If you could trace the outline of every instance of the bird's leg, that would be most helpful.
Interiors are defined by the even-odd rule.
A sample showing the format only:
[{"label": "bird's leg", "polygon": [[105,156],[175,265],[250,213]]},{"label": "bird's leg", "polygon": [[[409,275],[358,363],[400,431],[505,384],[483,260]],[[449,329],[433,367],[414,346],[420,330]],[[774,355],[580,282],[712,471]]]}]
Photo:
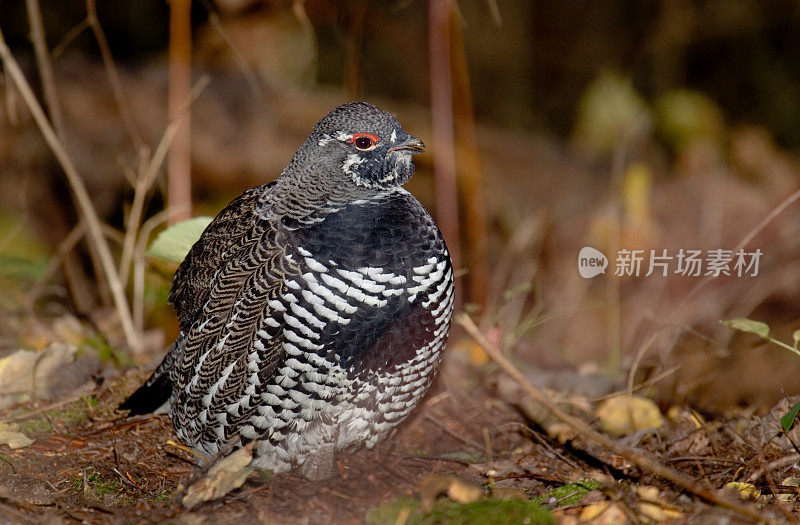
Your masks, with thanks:
[{"label": "bird's leg", "polygon": [[336,450],[335,443],[323,444],[307,457],[299,470],[301,475],[312,481],[319,481],[331,478],[335,475],[335,468]]}]

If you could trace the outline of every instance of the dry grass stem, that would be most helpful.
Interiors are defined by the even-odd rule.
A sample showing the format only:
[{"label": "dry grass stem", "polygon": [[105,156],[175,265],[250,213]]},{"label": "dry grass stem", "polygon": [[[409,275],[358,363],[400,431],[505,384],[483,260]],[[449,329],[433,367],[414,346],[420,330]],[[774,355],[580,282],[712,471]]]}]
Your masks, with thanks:
[{"label": "dry grass stem", "polygon": [[252,95],[256,98],[261,98],[263,91],[261,84],[256,74],[246,61],[242,53],[235,45],[223,27],[218,14],[216,10],[209,0],[201,0],[201,3],[207,11],[211,25],[223,41],[234,59],[237,67],[244,77],[251,91]]},{"label": "dry grass stem", "polygon": [[92,30],[100,50],[102,59],[111,85],[115,101],[118,107],[130,139],[138,155],[146,148],[145,143],[133,121],[130,110],[127,104],[118,71],[115,64],[104,32],[98,20],[96,8],[96,0],[86,0],[87,19],[88,23]]},{"label": "dry grass stem", "polygon": [[51,58],[55,59],[61,56],[67,48],[72,42],[77,37],[90,26],[90,19],[87,17],[70,29],[61,40],[53,49],[51,53]]},{"label": "dry grass stem", "polygon": [[182,119],[187,115],[191,105],[210,82],[209,76],[204,75],[196,83],[190,92],[189,97],[179,109],[174,119],[167,126],[153,154],[143,172],[137,176],[134,188],[134,197],[128,218],[124,243],[120,261],[119,270],[121,281],[126,285],[136,243],[137,235],[143,214],[146,195],[156,180]]},{"label": "dry grass stem", "polygon": [[119,266],[120,278],[124,286],[127,281],[140,224],[143,215],[146,195],[153,184],[158,174],[178,126],[178,122],[171,122],[167,127],[155,151],[145,172],[138,177],[134,189],[134,195],[126,226],[126,231]]},{"label": "dry grass stem", "polygon": [[144,299],[145,277],[145,253],[148,241],[153,230],[168,221],[168,213],[165,209],[146,221],[141,227],[136,245],[133,262],[133,270],[134,274],[133,283],[133,312],[134,324],[141,332],[144,328]]},{"label": "dry grass stem", "polygon": [[26,0],[26,7],[31,30],[31,36],[38,69],[40,74],[45,101],[49,111],[49,115],[57,134],[61,141],[66,142],[62,115],[54,78],[51,61],[45,36],[40,7],[38,0]]},{"label": "dry grass stem", "polygon": [[78,205],[81,216],[86,223],[90,239],[95,247],[111,291],[127,343],[132,349],[137,350],[140,344],[139,335],[134,327],[129,306],[107,242],[104,237],[102,226],[84,184],[73,162],[52,127],[6,43],[4,36],[0,30],[0,55],[5,67],[32,114],[39,128],[65,173]]}]

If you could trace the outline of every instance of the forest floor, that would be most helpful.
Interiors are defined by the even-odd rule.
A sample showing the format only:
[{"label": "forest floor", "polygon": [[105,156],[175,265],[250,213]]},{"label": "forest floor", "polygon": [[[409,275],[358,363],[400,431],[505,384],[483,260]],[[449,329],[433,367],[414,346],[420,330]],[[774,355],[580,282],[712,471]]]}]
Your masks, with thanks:
[{"label": "forest floor", "polygon": [[[313,483],[293,474],[250,473],[243,485],[223,497],[186,509],[184,487],[197,479],[198,459],[179,445],[167,416],[126,417],[114,408],[148,375],[146,370],[131,368],[94,385],[84,386],[58,400],[20,402],[0,412],[0,480],[0,521],[7,523],[135,523],[171,520],[181,523],[253,522],[276,523],[574,523],[581,521],[604,523],[676,521],[697,522],[750,522],[758,515],[777,521],[791,520],[799,508],[800,475],[796,466],[800,456],[780,429],[778,418],[789,409],[789,399],[764,417],[747,412],[735,417],[706,417],[688,408],[658,408],[643,397],[615,415],[612,400],[629,399],[613,377],[555,370],[562,384],[594,385],[607,393],[591,396],[577,394],[573,388],[547,392],[562,409],[590,424],[620,444],[677,471],[688,480],[741,508],[730,510],[714,504],[593,443],[591,439],[550,416],[528,398],[514,381],[492,364],[476,365],[465,349],[467,335],[457,327],[453,347],[434,388],[415,413],[391,438],[374,449],[341,455],[335,478]],[[526,374],[536,383],[537,373]]]}]

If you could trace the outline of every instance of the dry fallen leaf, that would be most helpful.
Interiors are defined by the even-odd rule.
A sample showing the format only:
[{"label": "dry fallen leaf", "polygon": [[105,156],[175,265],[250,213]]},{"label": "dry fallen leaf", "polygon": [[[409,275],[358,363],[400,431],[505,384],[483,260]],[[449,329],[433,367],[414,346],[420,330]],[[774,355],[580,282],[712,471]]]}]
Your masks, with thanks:
[{"label": "dry fallen leaf", "polygon": [[76,347],[65,343],[55,343],[42,351],[19,350],[5,357],[0,360],[0,392],[9,393],[19,393],[19,395],[9,395],[0,397],[0,409],[10,406],[29,396],[46,398],[54,376],[60,373],[75,360]]},{"label": "dry fallen leaf", "polygon": [[482,494],[481,489],[455,476],[437,475],[426,478],[421,482],[418,490],[423,508],[429,510],[433,508],[435,501],[440,495],[445,494],[451,499],[456,502],[462,504],[470,503],[479,499]]},{"label": "dry fallen leaf", "polygon": [[786,477],[781,483],[782,486],[787,487],[795,487],[795,493],[781,493],[776,495],[776,498],[780,501],[786,502],[791,501],[797,498],[797,494],[796,492],[797,488],[800,488],[800,478],[794,477]]},{"label": "dry fallen leaf", "polygon": [[794,404],[800,402],[800,396],[789,396],[782,399],[771,408],[770,412],[763,417],[756,427],[757,431],[760,435],[762,446],[769,444],[779,447],[782,451],[787,452],[795,450],[792,442],[797,443],[800,438],[800,425],[796,424],[792,426],[787,435],[783,430],[781,420],[791,409]]},{"label": "dry fallen leaf", "polygon": [[668,505],[659,498],[659,488],[652,486],[641,486],[636,489],[637,494],[641,499],[647,501],[640,501],[639,506],[640,512],[652,520],[658,522],[665,521],[671,519],[677,519],[681,517],[682,513]]},{"label": "dry fallen leaf", "polygon": [[576,438],[579,434],[572,427],[564,423],[558,422],[554,422],[547,425],[545,429],[549,437],[556,439],[558,442],[563,444]]},{"label": "dry fallen leaf", "polygon": [[12,449],[17,449],[26,447],[32,444],[35,441],[19,431],[18,425],[12,423],[10,424],[0,423],[0,444],[6,444]]},{"label": "dry fallen leaf", "polygon": [[604,431],[618,436],[631,434],[638,431],[661,427],[665,422],[658,407],[651,400],[640,397],[623,395],[606,400],[599,406],[597,414]]},{"label": "dry fallen leaf", "polygon": [[620,525],[628,522],[627,518],[625,514],[618,505],[605,501],[586,506],[582,510],[580,516],[580,521],[590,521],[596,525]]},{"label": "dry fallen leaf", "polygon": [[252,459],[252,451],[248,448],[242,448],[215,463],[203,477],[188,488],[182,500],[183,506],[190,509],[203,502],[217,499],[242,486],[249,475],[253,472],[254,468],[250,466]]}]

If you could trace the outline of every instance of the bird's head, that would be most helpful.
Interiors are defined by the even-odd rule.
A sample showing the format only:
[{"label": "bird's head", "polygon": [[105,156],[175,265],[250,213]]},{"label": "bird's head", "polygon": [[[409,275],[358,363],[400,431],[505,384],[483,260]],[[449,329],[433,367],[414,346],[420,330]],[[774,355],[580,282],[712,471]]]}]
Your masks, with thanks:
[{"label": "bird's head", "polygon": [[319,121],[301,150],[310,148],[308,152],[323,160],[326,168],[336,170],[347,177],[358,186],[371,189],[387,189],[405,184],[415,172],[411,156],[425,150],[423,142],[404,131],[394,116],[370,104],[359,102],[344,104],[334,109]]}]

